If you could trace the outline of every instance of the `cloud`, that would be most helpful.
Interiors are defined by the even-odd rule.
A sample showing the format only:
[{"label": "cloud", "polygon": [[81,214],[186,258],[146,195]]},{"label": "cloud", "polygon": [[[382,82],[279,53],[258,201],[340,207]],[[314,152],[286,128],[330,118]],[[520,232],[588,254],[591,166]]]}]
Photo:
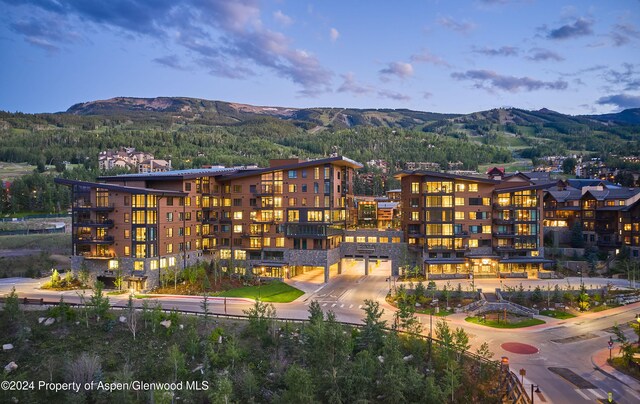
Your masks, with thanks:
[{"label": "cloud", "polygon": [[520,50],[516,47],[507,46],[503,46],[497,49],[483,47],[485,48],[474,48],[472,51],[475,53],[481,54],[489,56],[506,56],[504,57],[513,56],[518,56]]},{"label": "cloud", "polygon": [[153,62],[157,63],[166,67],[167,67],[178,70],[186,70],[186,69],[180,62],[177,56],[175,55],[168,55],[166,56],[153,59]]},{"label": "cloud", "polygon": [[294,22],[292,18],[291,17],[286,15],[280,10],[279,10],[275,12],[274,11],[273,16],[274,20],[283,26],[290,26]]},{"label": "cloud", "polygon": [[[316,57],[308,51],[294,47],[292,39],[282,33],[268,29],[262,22],[259,0],[228,1],[224,0],[185,0],[179,3],[172,0],[158,0],[151,2],[144,0],[87,1],[66,0],[24,0],[21,5],[27,4],[28,10],[46,14],[56,21],[50,27],[66,24],[76,26],[83,22],[121,30],[125,33],[146,36],[165,45],[172,42],[184,48],[193,62],[206,69],[212,74],[227,77],[243,77],[254,73],[252,66],[273,71],[277,75],[300,86],[300,94],[309,95],[329,91],[333,73],[324,67]],[[40,37],[29,36],[27,26],[17,26],[13,28],[37,46],[46,47],[63,41],[53,32],[44,32]],[[273,17],[281,23],[287,21],[284,14],[276,12]],[[168,64],[172,60],[159,57],[154,62]]]},{"label": "cloud", "polygon": [[529,54],[526,58],[533,61],[546,61],[550,60],[557,61],[562,61],[566,59],[554,52],[547,49],[541,48],[533,48],[529,50]]},{"label": "cloud", "polygon": [[440,66],[451,67],[450,64],[440,57],[432,54],[427,50],[422,50],[421,54],[415,54],[410,57],[411,62],[418,63],[427,63]]},{"label": "cloud", "polygon": [[401,79],[405,79],[413,75],[414,71],[413,67],[410,63],[398,62],[390,62],[386,68],[380,70],[379,72],[383,81],[388,81],[390,76],[395,76]]},{"label": "cloud", "polygon": [[614,105],[621,110],[632,108],[640,108],[640,96],[631,95],[625,94],[617,94],[599,98],[596,103],[600,105]]},{"label": "cloud", "polygon": [[353,73],[351,72],[341,75],[344,81],[337,90],[337,92],[346,92],[351,93],[357,95],[363,95],[372,93],[375,89],[371,86],[367,85],[357,82]]},{"label": "cloud", "polygon": [[640,71],[638,70],[638,66],[630,63],[622,63],[623,70],[621,71],[610,69],[605,72],[603,76],[606,81],[617,86],[621,86],[625,91],[632,91],[640,89]]},{"label": "cloud", "polygon": [[385,98],[394,100],[399,101],[407,101],[411,100],[411,97],[407,95],[392,91],[388,90],[380,90],[376,94],[381,98]]},{"label": "cloud", "polygon": [[614,26],[612,31],[610,35],[613,41],[614,46],[622,46],[627,44],[634,40],[640,39],[640,31],[633,25],[629,23],[619,23]]},{"label": "cloud", "polygon": [[592,28],[594,22],[583,18],[579,18],[571,24],[564,25],[556,29],[549,31],[546,38],[557,40],[569,39],[571,38],[590,35],[593,33]]},{"label": "cloud", "polygon": [[333,42],[337,41],[340,35],[339,31],[335,28],[331,28],[329,32],[330,40]]},{"label": "cloud", "polygon": [[563,90],[568,87],[568,83],[564,81],[560,80],[553,82],[547,82],[527,77],[518,77],[502,75],[492,71],[484,70],[469,70],[463,73],[452,73],[451,78],[458,80],[469,80],[475,82],[475,87],[490,90],[496,89],[515,93],[521,90],[528,91],[532,91],[544,89],[555,90]]},{"label": "cloud", "polygon": [[39,47],[49,52],[56,52],[60,49],[58,44],[67,44],[80,41],[80,36],[76,33],[65,23],[61,23],[47,16],[38,16],[38,18],[32,17],[15,22],[10,25],[10,29],[17,34],[23,35],[25,40],[32,45]]},{"label": "cloud", "polygon": [[461,22],[456,21],[449,17],[441,17],[438,21],[439,24],[447,28],[460,33],[466,34],[475,29],[476,25],[473,23],[466,20],[460,21]]}]

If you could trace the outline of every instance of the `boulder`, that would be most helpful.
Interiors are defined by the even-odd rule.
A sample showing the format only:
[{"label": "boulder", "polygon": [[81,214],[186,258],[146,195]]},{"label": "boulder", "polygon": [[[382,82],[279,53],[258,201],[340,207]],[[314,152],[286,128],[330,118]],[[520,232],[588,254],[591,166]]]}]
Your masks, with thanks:
[{"label": "boulder", "polygon": [[125,316],[119,316],[119,322],[124,323],[126,323],[127,320]]},{"label": "boulder", "polygon": [[46,326],[52,325],[55,321],[55,319],[53,318],[47,318],[45,322],[44,323],[45,327]]},{"label": "boulder", "polygon": [[407,362],[412,360],[413,359],[413,355],[411,353],[410,355],[403,357],[404,362]]},{"label": "boulder", "polygon": [[14,362],[13,361],[6,365],[4,369],[6,373],[9,373],[17,369],[18,367],[18,365]]},{"label": "boulder", "polygon": [[38,319],[38,323],[41,324],[47,319],[44,317],[39,317]]},{"label": "boulder", "polygon": [[12,349],[15,347],[11,344],[3,344],[2,349],[4,350],[2,351],[7,351]]},{"label": "boulder", "polygon": [[164,326],[163,327],[167,328],[171,327],[171,320],[165,320],[161,322],[160,321],[160,325]]}]

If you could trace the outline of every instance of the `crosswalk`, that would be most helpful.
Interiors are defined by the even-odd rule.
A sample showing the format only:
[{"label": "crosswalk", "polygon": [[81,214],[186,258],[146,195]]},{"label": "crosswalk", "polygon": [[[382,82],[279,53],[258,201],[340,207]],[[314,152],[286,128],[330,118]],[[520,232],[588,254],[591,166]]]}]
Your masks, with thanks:
[{"label": "crosswalk", "polygon": [[[321,307],[332,308],[337,308],[335,307],[352,309],[354,308],[354,304],[350,304],[348,305],[343,303],[332,301],[328,301],[330,302],[319,302],[321,305]],[[312,301],[307,301],[303,303],[305,306],[309,306],[311,302]],[[358,309],[362,309],[363,305],[358,305]]]},{"label": "crosswalk", "polygon": [[578,388],[574,389],[578,395],[582,396],[585,400],[592,401],[595,399],[600,400],[604,400],[607,398],[607,394],[600,389],[576,389]]}]

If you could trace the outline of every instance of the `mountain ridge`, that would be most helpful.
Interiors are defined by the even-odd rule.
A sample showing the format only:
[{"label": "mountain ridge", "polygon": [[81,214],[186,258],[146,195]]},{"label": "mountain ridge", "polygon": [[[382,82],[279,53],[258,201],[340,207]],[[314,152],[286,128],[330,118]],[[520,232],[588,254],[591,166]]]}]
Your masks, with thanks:
[{"label": "mountain ridge", "polygon": [[293,121],[310,129],[330,126],[340,128],[362,125],[385,127],[414,127],[441,120],[458,120],[467,121],[471,118],[480,119],[487,119],[496,123],[546,123],[564,120],[580,123],[591,121],[621,124],[640,124],[640,108],[628,109],[615,113],[596,115],[568,115],[545,108],[537,110],[526,110],[518,108],[497,108],[465,114],[427,112],[407,109],[373,108],[353,108],[319,107],[303,108],[272,106],[259,106],[241,103],[185,97],[159,97],[151,98],[129,97],[116,97],[106,100],[98,100],[75,104],[62,113],[85,116],[92,115],[129,115],[143,112],[150,113],[172,113],[176,118],[195,119],[202,117],[212,118],[222,124],[231,124],[259,118],[269,117]]}]

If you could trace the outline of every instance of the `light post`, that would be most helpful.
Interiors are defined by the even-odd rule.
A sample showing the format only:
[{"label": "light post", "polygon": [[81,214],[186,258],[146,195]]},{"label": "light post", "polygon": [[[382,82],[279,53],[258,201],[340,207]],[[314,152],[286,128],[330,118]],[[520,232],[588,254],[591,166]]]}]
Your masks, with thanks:
[{"label": "light post", "polygon": [[534,402],[534,386],[535,388],[535,393],[540,393],[539,385],[537,385],[531,384],[531,403],[533,404]]}]

